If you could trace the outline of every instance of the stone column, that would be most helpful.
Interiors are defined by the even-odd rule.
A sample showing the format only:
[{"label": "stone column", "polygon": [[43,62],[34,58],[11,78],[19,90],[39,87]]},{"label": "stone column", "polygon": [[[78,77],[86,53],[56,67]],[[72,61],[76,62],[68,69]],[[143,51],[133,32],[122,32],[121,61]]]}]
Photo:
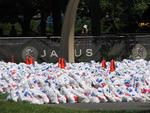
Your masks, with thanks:
[{"label": "stone column", "polygon": [[69,0],[69,2],[66,9],[64,20],[62,28],[61,37],[62,37],[62,41],[61,43],[62,45],[61,48],[62,46],[61,51],[61,56],[65,58],[68,62],[73,62],[75,61],[74,50],[74,31],[76,16],[77,8],[80,0]]}]

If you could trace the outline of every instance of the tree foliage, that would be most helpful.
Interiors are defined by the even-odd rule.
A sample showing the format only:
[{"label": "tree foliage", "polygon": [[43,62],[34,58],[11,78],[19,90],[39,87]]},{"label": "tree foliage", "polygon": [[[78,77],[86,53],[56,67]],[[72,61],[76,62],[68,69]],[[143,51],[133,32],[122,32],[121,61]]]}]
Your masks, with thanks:
[{"label": "tree foliage", "polygon": [[[79,5],[77,14],[76,31],[79,31],[81,26],[84,24],[87,24],[89,29],[90,29],[91,35],[100,35],[100,33],[116,33],[139,32],[139,22],[146,18],[148,21],[149,16],[150,2],[150,0],[81,0]],[[3,23],[9,23],[13,24],[17,22],[19,22],[22,28],[23,35],[24,34],[32,35],[31,34],[32,30],[30,26],[31,22],[31,21],[35,15],[40,14],[40,34],[42,35],[46,35],[46,18],[52,14],[53,18],[53,34],[56,35],[60,35],[62,22],[61,18],[61,14],[65,12],[66,7],[69,0],[0,0],[0,22]]]}]

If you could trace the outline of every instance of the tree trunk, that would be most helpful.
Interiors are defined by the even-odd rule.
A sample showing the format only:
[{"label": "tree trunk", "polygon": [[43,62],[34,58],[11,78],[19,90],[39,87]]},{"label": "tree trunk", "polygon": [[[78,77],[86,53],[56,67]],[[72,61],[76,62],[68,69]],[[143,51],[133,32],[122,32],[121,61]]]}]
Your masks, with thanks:
[{"label": "tree trunk", "polygon": [[61,46],[62,44],[61,56],[65,58],[68,62],[73,62],[75,61],[74,50],[74,29],[76,17],[77,8],[80,0],[70,0],[67,6],[67,8],[65,14],[64,20],[62,28],[61,36],[63,40],[62,39],[62,43]]}]

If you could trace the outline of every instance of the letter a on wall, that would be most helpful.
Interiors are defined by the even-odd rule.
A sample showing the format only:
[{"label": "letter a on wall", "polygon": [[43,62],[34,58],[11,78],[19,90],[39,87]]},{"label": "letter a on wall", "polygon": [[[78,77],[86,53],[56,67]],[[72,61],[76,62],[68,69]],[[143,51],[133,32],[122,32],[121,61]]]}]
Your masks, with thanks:
[{"label": "letter a on wall", "polygon": [[73,62],[75,61],[74,48],[74,29],[76,17],[77,8],[80,0],[69,0],[65,14],[64,21],[63,23],[61,35],[62,39],[62,49],[61,47],[62,51],[61,56],[65,58],[68,62]]}]

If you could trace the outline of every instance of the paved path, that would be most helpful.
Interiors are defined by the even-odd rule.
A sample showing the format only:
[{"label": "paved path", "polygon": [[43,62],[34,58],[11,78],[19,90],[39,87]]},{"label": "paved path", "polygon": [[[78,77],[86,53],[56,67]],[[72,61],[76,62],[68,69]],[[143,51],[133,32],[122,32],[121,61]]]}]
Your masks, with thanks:
[{"label": "paved path", "polygon": [[144,102],[146,103],[140,102],[121,102],[119,103],[97,103],[99,104],[93,103],[87,103],[89,104],[85,103],[81,103],[69,104],[70,103],[66,104],[50,104],[50,106],[54,106],[61,107],[77,109],[88,110],[149,110],[150,112],[150,102]]}]

